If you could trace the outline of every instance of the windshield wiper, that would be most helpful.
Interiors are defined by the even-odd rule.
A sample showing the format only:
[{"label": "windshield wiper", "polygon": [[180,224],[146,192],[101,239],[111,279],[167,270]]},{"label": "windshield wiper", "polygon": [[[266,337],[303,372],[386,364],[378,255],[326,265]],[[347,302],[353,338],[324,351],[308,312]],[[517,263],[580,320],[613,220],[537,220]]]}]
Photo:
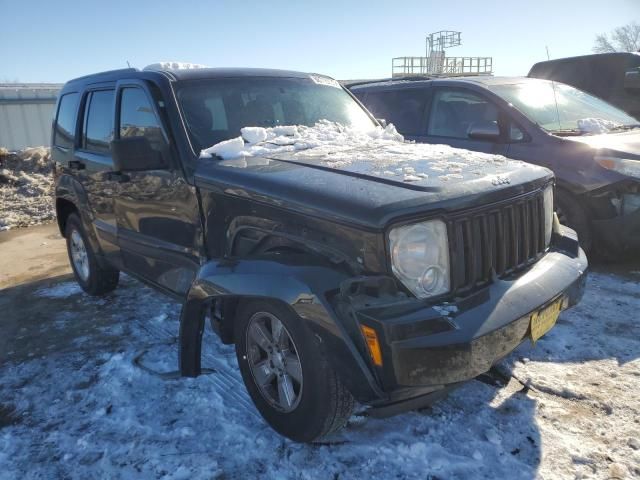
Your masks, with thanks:
[{"label": "windshield wiper", "polygon": [[579,129],[556,129],[554,130],[549,130],[549,132],[555,135],[560,136],[581,136],[586,134],[589,133]]},{"label": "windshield wiper", "polygon": [[628,125],[621,125],[608,129],[611,131],[628,130],[632,130],[638,128],[640,128],[640,124],[630,124]]}]

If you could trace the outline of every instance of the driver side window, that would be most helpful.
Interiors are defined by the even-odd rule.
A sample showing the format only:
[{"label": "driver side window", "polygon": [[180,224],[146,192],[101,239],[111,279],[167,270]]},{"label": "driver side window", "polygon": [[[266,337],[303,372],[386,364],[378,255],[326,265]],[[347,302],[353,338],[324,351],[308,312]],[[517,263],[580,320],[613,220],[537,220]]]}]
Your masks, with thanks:
[{"label": "driver side window", "polygon": [[486,127],[491,125],[498,126],[499,110],[484,98],[472,92],[455,89],[448,90],[442,89],[435,92],[430,114],[427,135],[461,139],[468,139],[468,133],[472,127]]},{"label": "driver side window", "polygon": [[165,141],[161,129],[160,123],[155,114],[153,107],[145,93],[142,89],[134,87],[127,87],[122,89],[121,98],[119,132],[120,138],[142,137],[146,138],[153,149],[161,152],[165,145]]}]

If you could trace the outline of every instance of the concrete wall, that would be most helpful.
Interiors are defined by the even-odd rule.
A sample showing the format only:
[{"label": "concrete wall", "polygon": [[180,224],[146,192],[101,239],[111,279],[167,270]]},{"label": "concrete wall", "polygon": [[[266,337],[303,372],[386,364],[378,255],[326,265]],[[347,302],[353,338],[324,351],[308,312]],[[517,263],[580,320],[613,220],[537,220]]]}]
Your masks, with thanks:
[{"label": "concrete wall", "polygon": [[32,146],[48,146],[50,142],[52,121],[54,114],[55,104],[57,95],[62,86],[58,84],[0,84],[0,147],[4,147],[10,150],[16,150]]}]

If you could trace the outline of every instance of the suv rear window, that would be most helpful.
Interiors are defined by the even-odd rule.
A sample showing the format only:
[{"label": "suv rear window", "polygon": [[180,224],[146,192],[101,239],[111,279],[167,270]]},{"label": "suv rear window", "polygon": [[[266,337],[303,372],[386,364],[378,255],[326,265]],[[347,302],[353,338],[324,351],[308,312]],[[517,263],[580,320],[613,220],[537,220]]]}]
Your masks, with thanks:
[{"label": "suv rear window", "polygon": [[92,91],[86,105],[84,139],[84,143],[83,147],[87,150],[100,153],[105,153],[109,151],[110,147],[110,142],[113,137],[113,116],[114,90]]},{"label": "suv rear window", "polygon": [[55,126],[54,145],[66,148],[70,148],[74,146],[77,111],[78,101],[79,96],[78,93],[70,93],[62,96],[60,100],[58,112]]}]

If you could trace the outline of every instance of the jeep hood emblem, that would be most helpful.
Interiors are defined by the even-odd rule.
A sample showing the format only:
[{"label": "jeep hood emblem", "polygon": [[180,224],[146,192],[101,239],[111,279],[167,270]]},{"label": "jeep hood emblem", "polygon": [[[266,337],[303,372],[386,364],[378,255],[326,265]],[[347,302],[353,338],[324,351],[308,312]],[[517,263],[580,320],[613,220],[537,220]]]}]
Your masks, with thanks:
[{"label": "jeep hood emblem", "polygon": [[507,177],[500,176],[496,176],[492,178],[492,183],[494,186],[510,184],[511,182],[509,178]]}]

